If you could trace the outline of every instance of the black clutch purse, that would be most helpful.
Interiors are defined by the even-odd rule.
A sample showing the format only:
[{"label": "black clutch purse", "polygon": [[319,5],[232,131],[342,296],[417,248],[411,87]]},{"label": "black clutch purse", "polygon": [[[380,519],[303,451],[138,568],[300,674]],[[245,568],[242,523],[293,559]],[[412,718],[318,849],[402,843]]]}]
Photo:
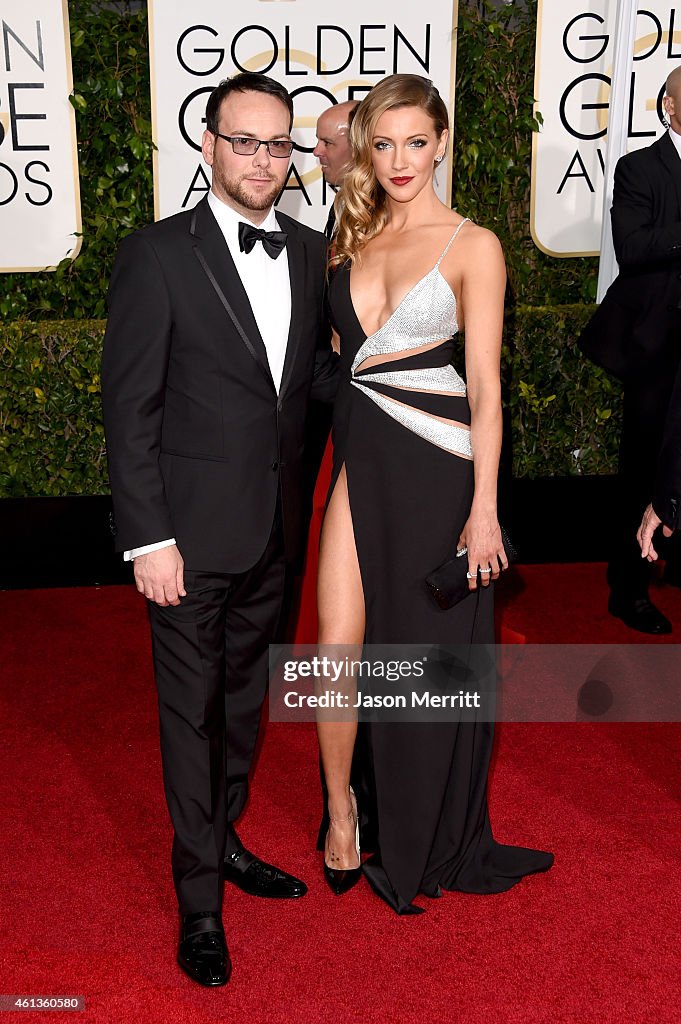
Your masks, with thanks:
[{"label": "black clutch purse", "polygon": [[[451,608],[472,593],[469,587],[467,574],[468,568],[467,550],[463,548],[454,558],[448,560],[426,577],[426,582],[434,599],[443,611]],[[504,528],[500,526],[503,545],[509,565],[518,560],[517,552]],[[480,585],[480,578],[478,574],[478,585]]]}]

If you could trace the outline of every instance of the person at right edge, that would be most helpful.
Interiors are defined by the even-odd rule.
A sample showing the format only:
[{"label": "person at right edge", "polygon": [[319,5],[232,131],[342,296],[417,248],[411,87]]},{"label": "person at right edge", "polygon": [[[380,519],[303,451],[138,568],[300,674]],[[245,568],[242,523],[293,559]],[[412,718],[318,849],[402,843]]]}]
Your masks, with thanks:
[{"label": "person at right edge", "polygon": [[[607,577],[610,588],[609,612],[639,632],[659,635],[671,633],[672,624],[649,599],[650,565],[641,555],[635,534],[655,487],[656,466],[662,448],[665,420],[681,351],[681,66],[669,74],[663,104],[670,123],[669,131],[649,147],[621,157],[616,166],[611,214],[614,245],[620,272],[578,342],[586,356],[624,382],[624,417],[620,447],[617,508],[611,517],[613,533]],[[681,554],[678,537],[666,542],[664,582],[681,587]]]},{"label": "person at right edge", "polygon": [[637,540],[641,548],[641,556],[651,562],[657,560],[658,554],[653,542],[655,532],[662,525],[663,537],[671,537],[673,533],[681,528],[681,363],[679,363],[671,399],[669,403],[661,452],[658,462],[655,485],[652,500],[645,509],[637,535]]}]

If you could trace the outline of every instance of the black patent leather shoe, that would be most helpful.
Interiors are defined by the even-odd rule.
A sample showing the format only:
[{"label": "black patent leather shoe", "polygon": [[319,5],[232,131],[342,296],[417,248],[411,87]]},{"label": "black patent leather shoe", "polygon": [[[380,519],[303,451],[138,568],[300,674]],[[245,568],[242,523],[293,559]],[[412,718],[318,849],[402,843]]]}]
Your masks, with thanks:
[{"label": "black patent leather shoe", "polygon": [[302,897],[309,891],[303,881],[261,860],[247,850],[242,848],[226,858],[224,862],[224,880],[234,884],[247,894],[260,897],[286,899]]},{"label": "black patent leather shoe", "polygon": [[[330,841],[330,835],[336,819],[330,816],[324,856],[324,876],[327,883],[336,896],[340,896],[347,892],[359,881],[362,872],[359,836],[359,825],[357,804],[354,792],[350,787],[350,792],[352,803],[352,809],[347,819],[355,824],[355,843],[358,866],[354,868],[341,868],[333,866],[333,861],[337,859]],[[327,863],[327,859],[331,860],[332,864]]]},{"label": "black patent leather shoe", "polygon": [[361,867],[354,869],[337,869],[331,868],[324,862],[324,876],[329,886],[335,895],[340,896],[349,891],[359,881],[362,871]]},{"label": "black patent leather shoe", "polygon": [[672,633],[672,626],[670,622],[652,603],[648,598],[644,597],[636,599],[623,599],[611,594],[608,605],[608,611],[614,616],[619,618],[629,627],[640,632],[653,635],[666,635]]},{"label": "black patent leather shoe", "polygon": [[222,922],[219,915],[212,911],[195,913],[183,916],[177,960],[182,969],[195,981],[205,987],[217,987],[225,985],[231,976],[232,966],[227,947]]}]

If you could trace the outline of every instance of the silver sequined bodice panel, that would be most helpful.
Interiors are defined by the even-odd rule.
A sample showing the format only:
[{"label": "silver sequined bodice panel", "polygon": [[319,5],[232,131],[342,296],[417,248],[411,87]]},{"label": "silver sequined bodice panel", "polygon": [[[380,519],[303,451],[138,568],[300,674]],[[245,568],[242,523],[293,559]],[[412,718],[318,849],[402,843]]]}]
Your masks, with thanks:
[{"label": "silver sequined bodice panel", "polygon": [[342,268],[334,285],[346,288],[346,303],[356,330],[344,332],[341,325],[341,358],[344,363],[349,356],[345,344],[357,338],[359,345],[349,366],[350,384],[401,425],[427,441],[452,454],[471,459],[470,417],[464,380],[451,364],[454,337],[458,331],[456,298],[440,270],[440,264],[464,222],[462,220],[434,268],[412,287],[386,322],[373,335],[365,336],[352,305],[349,268]]}]

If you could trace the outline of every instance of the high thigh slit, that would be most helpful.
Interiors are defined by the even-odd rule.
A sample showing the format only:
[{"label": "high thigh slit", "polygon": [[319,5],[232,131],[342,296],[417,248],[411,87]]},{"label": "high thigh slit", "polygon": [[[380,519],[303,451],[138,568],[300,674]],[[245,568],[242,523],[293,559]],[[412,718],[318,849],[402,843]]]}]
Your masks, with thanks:
[{"label": "high thigh slit", "polygon": [[[333,578],[337,588],[339,575],[350,570],[357,573],[357,592],[350,595],[353,613],[363,621],[357,628],[357,638],[360,643],[364,632],[364,600],[359,561],[357,555],[346,468],[343,463],[334,474],[328,491],[320,540],[318,591],[321,597],[322,587],[322,572],[327,573]],[[336,536],[340,528],[333,522],[336,515],[346,513],[347,527],[343,524],[343,529],[349,529],[349,537]],[[321,634],[325,626],[320,605],[319,613]],[[334,563],[340,560],[342,564],[337,571]],[[326,635],[323,642],[335,642]],[[345,638],[344,643],[352,642],[349,638]],[[340,511],[336,509],[337,504],[341,506]],[[355,590],[353,582],[349,585]],[[352,563],[349,567],[348,560]]]},{"label": "high thigh slit", "polygon": [[[332,475],[327,508],[343,465],[364,599],[366,644],[461,644],[494,642],[493,586],[485,588],[446,612],[435,605],[424,581],[428,573],[455,554],[458,538],[470,512],[473,493],[473,466],[470,442],[470,416],[465,383],[452,365],[457,320],[456,299],[438,268],[456,233],[433,269],[416,283],[381,328],[367,337],[352,305],[349,266],[340,267],[331,281],[330,302],[334,325],[340,337],[341,383],[334,413]],[[373,722],[360,724],[352,771],[353,785],[359,792],[362,848],[374,850],[363,871],[376,892],[401,915],[422,912],[412,901],[420,893],[436,897],[445,888],[475,893],[502,892],[528,874],[548,869],[554,860],[550,853],[498,844],[492,835],[487,808],[487,778],[494,728],[490,722],[393,723]]]}]

